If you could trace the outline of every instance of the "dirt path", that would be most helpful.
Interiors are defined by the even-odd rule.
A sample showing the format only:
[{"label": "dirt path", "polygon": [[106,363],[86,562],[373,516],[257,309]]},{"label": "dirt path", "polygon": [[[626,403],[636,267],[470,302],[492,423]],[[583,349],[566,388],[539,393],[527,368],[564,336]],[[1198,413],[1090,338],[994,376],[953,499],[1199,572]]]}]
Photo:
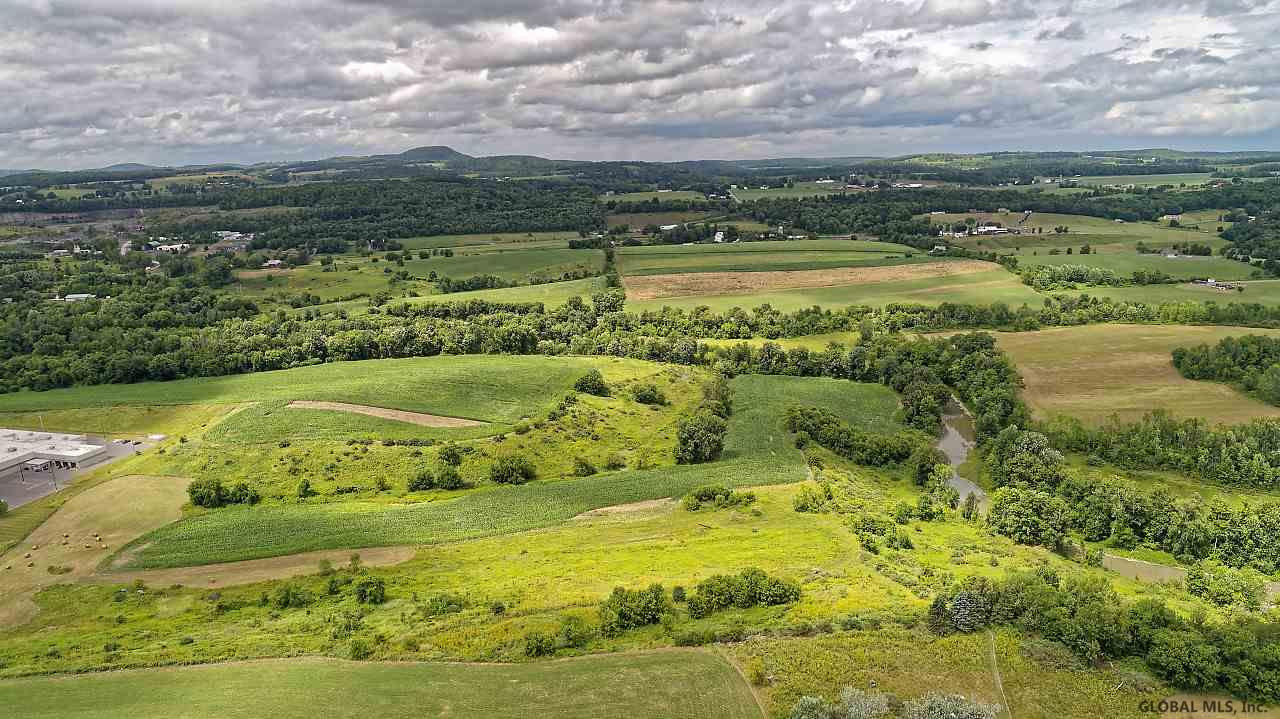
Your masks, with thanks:
[{"label": "dirt path", "polygon": [[91,488],[71,498],[22,542],[0,557],[0,627],[21,624],[33,618],[39,609],[31,599],[36,592],[51,585],[78,581],[94,573],[101,562],[119,547],[143,534],[179,518],[181,508],[187,500],[186,488],[190,480],[185,478],[135,475],[117,478]]},{"label": "dirt path", "polygon": [[335,402],[297,400],[289,403],[287,407],[339,411],[355,413],[410,423],[422,426],[442,428],[471,427],[483,426],[488,423],[474,420],[368,406]]},{"label": "dirt path", "polygon": [[326,550],[272,558],[189,567],[121,572],[107,571],[87,577],[85,581],[99,583],[123,583],[138,580],[151,584],[164,586],[176,584],[195,587],[219,587],[252,583],[317,573],[319,562],[326,560],[336,565],[347,563],[353,554],[358,555],[363,565],[379,567],[395,565],[412,559],[416,553],[415,547],[398,546],[353,550]]},{"label": "dirt path", "polygon": [[999,691],[1003,701],[1004,712],[1009,719],[1013,719],[1012,710],[1003,686],[1002,677],[998,664],[998,660],[996,651],[994,631],[988,630],[989,648],[989,654],[993,676],[996,687]]},{"label": "dirt path", "polygon": [[825,287],[864,283],[889,282],[969,274],[997,269],[996,264],[974,260],[955,260],[903,265],[841,268],[817,270],[743,272],[707,272],[628,276],[625,281],[628,298],[639,301],[687,296],[750,293],[771,290]]}]

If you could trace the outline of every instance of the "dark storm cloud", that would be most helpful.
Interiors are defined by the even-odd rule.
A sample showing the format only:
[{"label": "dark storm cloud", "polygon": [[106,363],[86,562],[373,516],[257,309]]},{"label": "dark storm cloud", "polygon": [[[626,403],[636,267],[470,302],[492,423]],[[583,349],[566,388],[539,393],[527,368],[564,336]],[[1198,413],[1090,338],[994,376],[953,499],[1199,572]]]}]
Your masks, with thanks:
[{"label": "dark storm cloud", "polygon": [[[0,166],[83,167],[119,161],[176,162],[267,159],[392,151],[418,144],[456,144],[464,151],[596,158],[889,153],[913,149],[922,141],[964,146],[1057,146],[1063,135],[1272,137],[1280,125],[1280,78],[1271,41],[1280,27],[1275,0],[1144,0],[1128,4],[1039,0],[854,0],[842,3],[762,0],[477,0],[450,3],[409,0],[297,0],[272,4],[243,0],[10,0],[0,30],[0,143]],[[1123,33],[1123,29],[1142,27],[1142,38]]]}]

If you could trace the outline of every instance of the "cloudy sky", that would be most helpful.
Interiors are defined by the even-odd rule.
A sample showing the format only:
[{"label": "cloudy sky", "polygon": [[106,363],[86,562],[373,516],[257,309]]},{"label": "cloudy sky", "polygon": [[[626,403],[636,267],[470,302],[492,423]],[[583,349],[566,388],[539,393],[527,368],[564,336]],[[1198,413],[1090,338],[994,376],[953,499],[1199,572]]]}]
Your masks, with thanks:
[{"label": "cloudy sky", "polygon": [[1280,149],[1280,0],[1051,0],[842,0],[812,3],[789,0],[287,0],[0,0],[0,167],[89,167],[127,161],[167,164],[221,161],[247,162],[398,151],[423,144],[444,144],[472,154],[530,153],[560,158],[631,159],[746,158],[797,155],[885,155],[927,150],[1074,149],[1165,146],[1189,149]]}]

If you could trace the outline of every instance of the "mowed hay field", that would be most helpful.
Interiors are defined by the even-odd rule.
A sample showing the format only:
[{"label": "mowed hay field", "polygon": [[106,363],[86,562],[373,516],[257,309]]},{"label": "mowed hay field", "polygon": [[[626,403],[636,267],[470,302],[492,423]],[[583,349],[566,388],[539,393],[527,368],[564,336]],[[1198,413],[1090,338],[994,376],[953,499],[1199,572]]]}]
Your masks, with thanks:
[{"label": "mowed hay field", "polygon": [[[618,267],[624,275],[647,275],[696,272],[808,270],[873,265],[906,263],[912,261],[925,262],[932,259],[915,249],[904,245],[872,241],[828,240],[774,241],[720,244],[658,245],[621,248],[617,254]],[[906,255],[917,255],[909,260]]]},{"label": "mowed hay field", "polygon": [[1175,347],[1215,343],[1224,337],[1257,334],[1280,336],[1280,331],[1232,327],[1101,324],[1018,333],[997,333],[998,346],[1009,354],[1025,381],[1024,398],[1039,417],[1062,413],[1096,425],[1116,413],[1125,419],[1135,419],[1153,409],[1165,409],[1180,417],[1202,417],[1212,423],[1239,423],[1261,416],[1280,416],[1280,410],[1221,383],[1188,380],[1180,376],[1172,365],[1171,352]]},{"label": "mowed hay field", "polygon": [[168,719],[175,717],[310,719],[318,712],[327,718],[482,717],[495,719],[551,716],[584,719],[621,715],[636,719],[756,719],[763,716],[742,676],[727,662],[709,651],[689,650],[605,655],[523,664],[488,664],[366,663],[314,658],[274,660],[180,668],[113,672],[84,676],[0,681],[0,703],[15,717],[30,719],[102,719],[126,716],[135,719]]},{"label": "mowed hay field", "polygon": [[748,309],[767,304],[781,311],[794,311],[814,306],[837,307],[852,305],[884,306],[891,304],[912,304],[935,305],[947,302],[982,304],[1002,302],[1015,307],[1024,304],[1040,305],[1044,298],[1021,282],[1017,276],[988,262],[954,260],[904,265],[790,272],[688,273],[624,278],[630,310],[647,310],[668,306],[689,309],[705,305],[720,313],[738,307]]}]

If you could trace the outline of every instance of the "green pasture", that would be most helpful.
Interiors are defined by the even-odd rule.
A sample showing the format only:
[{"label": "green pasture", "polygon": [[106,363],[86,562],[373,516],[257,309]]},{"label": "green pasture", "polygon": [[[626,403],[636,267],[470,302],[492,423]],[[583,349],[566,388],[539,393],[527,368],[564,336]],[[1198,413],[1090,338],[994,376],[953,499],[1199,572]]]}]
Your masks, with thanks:
[{"label": "green pasture", "polygon": [[900,403],[895,392],[882,385],[834,379],[759,375],[743,375],[732,379],[735,409],[730,421],[731,432],[726,441],[725,458],[763,454],[784,457],[798,454],[791,442],[792,436],[783,425],[783,417],[787,408],[794,406],[817,406],[835,413],[852,426],[868,431],[887,433],[902,430],[903,426],[894,417]]},{"label": "green pasture", "polygon": [[684,211],[682,212],[650,212],[610,214],[605,218],[609,227],[627,225],[633,230],[639,230],[649,225],[661,226],[666,225],[700,221],[713,217],[711,213],[696,211]]},{"label": "green pasture", "polygon": [[624,202],[646,202],[655,200],[660,201],[687,200],[704,200],[705,196],[702,192],[669,190],[671,191],[655,191],[620,193],[602,196],[601,200],[607,202],[611,201]]},{"label": "green pasture", "polygon": [[572,296],[588,298],[592,295],[607,289],[605,277],[592,277],[583,279],[496,289],[480,290],[439,295],[432,295],[405,299],[409,304],[456,302],[463,302],[471,300],[482,300],[494,302],[542,302],[546,308],[560,307]]},{"label": "green pasture", "polygon": [[1215,302],[1223,305],[1233,303],[1254,303],[1266,305],[1280,305],[1280,280],[1255,280],[1242,283],[1245,291],[1226,291],[1192,283],[1115,287],[1094,287],[1056,294],[1076,296],[1082,293],[1113,300],[1156,304],[1182,302]]},{"label": "green pasture", "polygon": [[[1192,242],[1205,243],[1208,238],[1205,233],[1190,229],[1169,227],[1165,222],[1120,222],[1092,216],[1048,213],[1034,213],[1023,223],[1023,213],[1012,207],[1009,213],[987,212],[932,214],[925,216],[933,225],[962,223],[971,217],[981,223],[996,223],[1012,229],[1021,229],[1024,234],[994,235],[972,235],[962,238],[946,238],[948,242],[960,245],[996,249],[1029,246],[1043,244],[1058,246],[1078,245],[1088,242],[1095,245],[1110,244],[1133,246],[1140,240],[1151,246],[1166,246],[1176,242]],[[1056,233],[1054,229],[1061,226],[1068,227],[1068,233]]]},{"label": "green pasture", "polygon": [[755,719],[762,716],[745,681],[732,666],[713,652],[690,650],[591,656],[556,662],[487,665],[353,662],[318,658],[289,659],[108,673],[75,677],[56,677],[0,681],[0,704],[25,719],[103,719],[125,716],[141,719],[169,719],[174,717],[311,719],[318,711],[333,718],[453,716],[522,719],[533,715],[585,719],[603,716],[626,716],[638,719]]},{"label": "green pasture", "polygon": [[1102,424],[1114,414],[1130,421],[1154,409],[1164,409],[1179,417],[1201,417],[1212,423],[1236,424],[1258,417],[1280,415],[1280,409],[1245,395],[1225,384],[1184,379],[1172,366],[1171,353],[1175,347],[1217,343],[1221,338],[1246,334],[1276,335],[1279,331],[1220,326],[1094,324],[1086,326],[1053,328],[1033,332],[997,333],[999,347],[1009,354],[1025,383],[1024,398],[1035,413],[1043,417],[1059,414],[1075,417],[1092,424]]},{"label": "green pasture", "polygon": [[1014,307],[1026,304],[1037,306],[1043,302],[1043,297],[1025,285],[1012,273],[1001,269],[953,276],[811,288],[762,291],[751,294],[703,295],[628,302],[628,308],[635,311],[652,310],[667,306],[688,309],[705,306],[716,312],[724,312],[736,308],[750,309],[767,304],[780,311],[791,312],[816,306],[835,308],[851,305],[885,306],[891,304],[918,304],[934,306],[946,302],[980,304],[1002,302]]},{"label": "green pasture", "polygon": [[1247,263],[1216,256],[1187,256],[1167,257],[1161,254],[1140,254],[1133,251],[1108,249],[1083,255],[1077,253],[1049,255],[1044,247],[1034,248],[1023,248],[1017,255],[1020,267],[1079,265],[1113,270],[1120,278],[1127,278],[1135,272],[1160,272],[1181,280],[1208,278],[1224,281],[1246,280],[1262,270]]},{"label": "green pasture", "polygon": [[498,233],[488,233],[424,236],[399,239],[395,240],[406,250],[432,249],[484,246],[488,245],[514,248],[552,246],[564,247],[566,240],[579,237],[578,232],[568,231],[550,231],[552,232]]},{"label": "green pasture", "polygon": [[197,404],[220,404],[302,399],[352,403],[497,422],[513,422],[550,403],[588,369],[610,360],[573,357],[514,356],[440,356],[436,357],[338,362],[284,370],[239,375],[129,384],[77,387],[39,392],[22,392],[0,395],[0,412],[29,412],[58,409],[113,408],[118,405]]},{"label": "green pasture", "polygon": [[1149,678],[1136,684],[1132,672],[1123,667],[1108,666],[1092,670],[1061,645],[1043,642],[1008,631],[956,635],[940,638],[924,631],[889,626],[883,629],[807,639],[776,638],[736,645],[730,650],[741,664],[761,663],[778,678],[765,690],[772,715],[783,717],[798,698],[808,694],[834,700],[845,686],[891,693],[904,700],[932,691],[955,694],[1004,707],[998,718],[1041,719],[1137,719],[1154,715],[1140,711],[1143,700],[1154,702],[1171,693]]},{"label": "green pasture", "polygon": [[618,265],[625,276],[710,272],[797,271],[832,269],[847,267],[873,267],[932,262],[938,259],[913,250],[915,257],[907,257],[901,252],[888,252],[873,250],[810,250],[803,247],[796,247],[789,250],[726,252],[669,252],[653,251],[618,254]]},{"label": "green pasture", "polygon": [[433,271],[442,276],[458,279],[479,275],[494,275],[509,281],[527,282],[532,279],[558,277],[567,272],[578,271],[601,272],[604,260],[603,252],[598,250],[544,249],[493,249],[485,250],[471,248],[457,251],[452,257],[438,257],[405,260],[403,269],[391,262],[392,271],[406,270],[416,277],[425,278]]},{"label": "green pasture", "polygon": [[1133,185],[1137,187],[1154,187],[1164,185],[1179,186],[1185,184],[1189,186],[1200,185],[1207,183],[1212,179],[1212,173],[1172,173],[1168,174],[1095,176],[1086,176],[1074,179],[1082,185],[1099,186],[1114,186]]},{"label": "green pasture", "polygon": [[[302,505],[292,504],[228,509],[192,516],[147,538],[135,559],[137,566],[179,566],[280,555],[329,548],[434,543],[552,525],[591,509],[665,497],[678,497],[697,485],[718,482],[739,486],[784,483],[803,478],[803,461],[781,424],[782,412],[797,401],[831,408],[862,427],[897,427],[892,418],[898,402],[892,392],[879,386],[824,379],[773,377],[736,378],[735,411],[730,420],[724,461],[710,464],[627,471],[565,481],[537,482],[518,488],[488,486],[455,499],[395,506],[365,501]],[[548,452],[571,455],[558,428],[545,435],[531,434],[526,449],[550,441]],[[604,421],[591,424],[615,434]],[[685,389],[683,395],[694,396],[697,390]]]}]

